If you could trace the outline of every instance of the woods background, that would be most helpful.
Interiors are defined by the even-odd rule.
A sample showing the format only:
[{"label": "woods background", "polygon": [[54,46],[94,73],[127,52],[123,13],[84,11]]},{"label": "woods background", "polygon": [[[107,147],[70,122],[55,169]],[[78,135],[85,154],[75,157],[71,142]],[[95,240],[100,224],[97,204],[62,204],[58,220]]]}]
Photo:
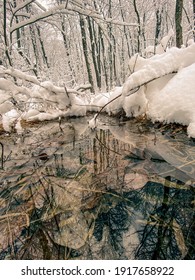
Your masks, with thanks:
[{"label": "woods background", "polygon": [[39,79],[52,81],[57,85],[65,84],[69,87],[74,87],[79,84],[90,82],[92,92],[96,91],[109,90],[116,86],[123,84],[129,74],[128,63],[130,57],[137,53],[147,57],[156,53],[156,47],[164,36],[173,28],[174,33],[167,45],[180,47],[185,46],[190,39],[195,41],[194,24],[195,1],[179,0],[175,1],[161,0],[85,0],[50,0],[46,1],[26,0],[5,0],[0,2],[0,63],[7,67],[11,66],[28,73],[36,75]]}]

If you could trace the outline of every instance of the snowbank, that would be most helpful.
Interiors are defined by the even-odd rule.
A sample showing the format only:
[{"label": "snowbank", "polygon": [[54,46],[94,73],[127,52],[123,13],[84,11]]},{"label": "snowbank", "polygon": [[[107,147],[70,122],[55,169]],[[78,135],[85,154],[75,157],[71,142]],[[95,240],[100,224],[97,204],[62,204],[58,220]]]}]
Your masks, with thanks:
[{"label": "snowbank", "polygon": [[154,122],[158,121],[166,123],[177,123],[188,126],[187,130],[189,137],[195,137],[195,95],[194,91],[195,85],[195,43],[184,49],[172,48],[165,53],[160,55],[158,54],[148,59],[145,59],[136,54],[129,62],[129,68],[134,71],[126,81],[122,88],[118,87],[114,90],[108,99],[109,104],[105,107],[107,112],[113,115],[119,112],[123,109],[127,117],[138,116],[144,114]]},{"label": "snowbank", "polygon": [[[1,121],[5,129],[10,131],[12,126],[16,123],[16,129],[21,132],[20,120],[24,119],[28,121],[36,120],[40,121],[53,119],[70,116],[85,116],[88,110],[93,112],[105,111],[110,115],[115,115],[123,110],[125,111],[127,117],[138,116],[144,114],[153,121],[157,121],[169,123],[175,122],[188,126],[187,130],[189,137],[195,137],[195,95],[194,91],[195,85],[195,44],[191,42],[188,47],[180,49],[174,47],[161,54],[157,54],[151,57],[146,59],[136,55],[132,57],[129,63],[129,67],[133,73],[131,74],[122,87],[117,87],[112,91],[95,95],[90,102],[86,101],[85,94],[75,89],[68,89],[64,87],[57,87],[51,81],[39,82],[36,78],[23,74],[19,70],[7,69],[0,67],[0,73],[2,78],[0,78],[0,109]],[[18,86],[7,75],[33,83],[33,87]],[[88,125],[94,127],[96,123],[97,114]]]},{"label": "snowbank", "polygon": [[[123,97],[123,107],[128,117],[131,114],[135,116],[144,113],[153,121],[157,121],[169,123],[177,122],[183,125],[187,125],[188,127],[187,131],[189,136],[195,137],[195,96],[194,92],[195,82],[195,44],[191,44],[190,46],[184,49],[172,48],[162,55],[156,55],[149,59],[144,59],[138,56],[131,59],[130,64],[131,65],[135,64],[135,72],[128,78],[123,87],[122,93]],[[137,92],[133,94],[130,92],[136,88],[140,88]],[[133,113],[133,108],[137,105],[139,109],[134,112]],[[133,101],[131,98],[134,96]]]},{"label": "snowbank", "polygon": [[64,87],[56,87],[51,81],[47,81],[40,83],[37,79],[32,76],[23,74],[21,71],[12,69],[10,71],[1,66],[0,73],[13,75],[15,77],[25,79],[28,81],[34,82],[30,89],[24,86],[18,86],[9,78],[0,78],[0,121],[5,131],[11,132],[14,127],[19,134],[23,131],[20,123],[22,120],[29,121],[40,121],[51,120],[63,117],[74,116],[86,116],[86,102],[76,95],[84,94],[73,89],[68,89]]}]

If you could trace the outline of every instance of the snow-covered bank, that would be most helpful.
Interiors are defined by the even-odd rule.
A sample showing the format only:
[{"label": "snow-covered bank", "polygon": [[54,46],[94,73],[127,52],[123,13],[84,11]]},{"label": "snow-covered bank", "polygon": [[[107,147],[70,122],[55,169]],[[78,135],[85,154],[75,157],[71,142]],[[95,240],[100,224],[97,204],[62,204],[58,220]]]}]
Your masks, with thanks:
[{"label": "snow-covered bank", "polygon": [[[162,55],[156,55],[149,59],[145,59],[137,57],[137,64],[141,59],[141,67],[138,67],[134,73],[128,78],[124,85],[122,90],[123,102],[123,107],[127,115],[131,106],[131,100],[128,100],[129,97],[135,96],[137,104],[140,106],[140,114],[144,113],[153,121],[158,121],[168,123],[176,122],[188,126],[188,135],[195,138],[195,94],[194,90],[195,84],[195,44],[193,44],[188,47],[183,49],[172,48]],[[131,95],[131,90],[136,88],[137,86],[140,90],[135,94]]]},{"label": "snow-covered bank", "polygon": [[[74,116],[86,116],[86,108],[87,102],[83,92],[78,89],[88,89],[91,85],[82,85],[77,89],[68,89],[70,88],[56,86],[50,81],[39,82],[34,76],[27,75],[18,70],[12,69],[7,69],[1,66],[0,69],[0,123],[5,131],[11,132],[13,127],[20,133],[22,132],[21,122],[22,120],[29,121],[42,121],[55,119],[63,117]],[[17,84],[13,81],[17,78]],[[83,97],[79,97],[80,94]]]},{"label": "snow-covered bank", "polygon": [[136,54],[129,62],[130,69],[134,69],[134,73],[132,73],[121,88],[116,88],[108,100],[108,102],[118,96],[115,100],[106,107],[106,111],[110,114],[115,114],[124,109],[126,116],[129,117],[133,116],[136,117],[144,114],[154,122],[159,121],[165,123],[177,123],[188,126],[187,132],[190,137],[195,137],[195,94],[194,90],[195,86],[195,44],[193,44],[184,49],[172,48],[165,53],[158,55],[158,54],[148,59],[144,59]]},{"label": "snow-covered bank", "polygon": [[[32,121],[38,120],[39,121],[48,120],[70,116],[85,116],[88,111],[94,112],[105,111],[111,115],[115,115],[123,110],[127,117],[145,115],[154,122],[159,121],[165,123],[171,123],[175,122],[188,126],[187,132],[190,137],[195,137],[195,95],[194,91],[195,85],[195,44],[191,44],[189,47],[181,49],[176,48],[172,48],[161,54],[157,54],[147,59],[142,58],[136,54],[129,62],[130,68],[134,70],[122,87],[117,87],[110,92],[100,93],[90,98],[86,98],[86,94],[76,89],[68,89],[64,87],[55,86],[51,81],[40,82],[34,77],[23,73],[19,70],[0,68],[0,105],[1,123],[6,131],[11,131],[13,124],[20,134],[22,129],[20,124],[21,120]],[[23,86],[23,81],[28,82],[28,86]],[[13,79],[19,79],[20,83],[15,83]]]}]

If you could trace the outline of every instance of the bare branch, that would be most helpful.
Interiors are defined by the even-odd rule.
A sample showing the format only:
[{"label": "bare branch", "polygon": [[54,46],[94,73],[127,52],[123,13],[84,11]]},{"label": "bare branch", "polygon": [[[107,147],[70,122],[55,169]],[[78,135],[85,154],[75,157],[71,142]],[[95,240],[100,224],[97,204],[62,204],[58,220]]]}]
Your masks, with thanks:
[{"label": "bare branch", "polygon": [[[61,4],[56,7],[54,7],[51,9],[50,9],[47,11],[35,16],[33,16],[29,19],[22,21],[21,22],[14,25],[15,26],[10,27],[10,33],[12,33],[18,29],[25,26],[29,25],[36,22],[40,20],[42,20],[55,14],[59,12],[61,12],[65,13],[71,11],[73,11],[86,16],[89,16],[97,20],[99,20],[106,23],[110,23],[120,25],[137,26],[137,24],[133,23],[122,22],[115,20],[111,18],[104,19],[99,13],[90,9],[84,8],[79,8],[81,7],[71,5],[68,1],[66,4],[66,10],[64,4]],[[15,10],[14,13],[16,12]]]},{"label": "bare branch", "polygon": [[35,4],[43,11],[47,11],[47,10],[44,6],[39,3],[39,1],[35,0]]},{"label": "bare branch", "polygon": [[11,68],[7,69],[1,69],[1,73],[10,75],[11,76],[15,78],[18,78],[26,81],[31,82],[35,84],[39,85],[40,83],[37,79],[36,77],[29,75],[25,74],[22,72],[18,70]]},{"label": "bare branch", "polygon": [[20,10],[27,6],[28,5],[33,2],[35,2],[35,0],[25,0],[27,1],[20,3],[22,4],[17,5],[16,8],[15,8],[11,11],[13,12],[13,16]]},{"label": "bare branch", "polygon": [[91,88],[91,84],[82,84],[84,85],[79,85],[74,88],[76,91],[80,91],[79,90],[83,91]]}]

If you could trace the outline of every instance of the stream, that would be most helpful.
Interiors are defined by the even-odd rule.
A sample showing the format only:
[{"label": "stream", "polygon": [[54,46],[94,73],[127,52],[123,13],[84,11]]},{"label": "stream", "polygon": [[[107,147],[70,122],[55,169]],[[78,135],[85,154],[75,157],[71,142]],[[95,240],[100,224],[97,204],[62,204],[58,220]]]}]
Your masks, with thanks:
[{"label": "stream", "polygon": [[48,122],[30,124],[26,125],[24,133],[20,135],[0,135],[0,259],[34,260],[39,259],[120,260],[132,260],[195,259],[195,142],[182,131],[173,133],[167,129],[160,129],[148,122],[142,124],[136,120],[120,121],[102,114],[99,118],[98,128],[93,131],[88,128],[88,117]]}]

